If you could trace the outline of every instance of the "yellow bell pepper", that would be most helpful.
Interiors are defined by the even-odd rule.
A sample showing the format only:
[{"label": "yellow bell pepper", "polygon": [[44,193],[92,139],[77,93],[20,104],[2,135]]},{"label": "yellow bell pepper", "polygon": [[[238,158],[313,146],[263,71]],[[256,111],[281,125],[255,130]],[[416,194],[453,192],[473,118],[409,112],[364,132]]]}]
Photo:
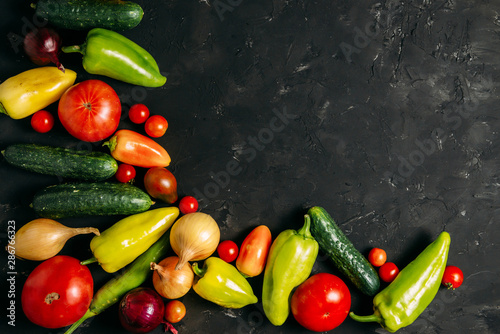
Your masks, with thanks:
[{"label": "yellow bell pepper", "polygon": [[92,239],[90,244],[90,248],[94,256],[93,258],[83,261],[82,264],[88,264],[94,262],[98,262],[105,271],[109,273],[113,273],[124,267],[133,261],[144,252],[162,236],[173,224],[179,214],[179,209],[176,207],[165,207],[147,211],[137,214],[131,215],[122,219]]},{"label": "yellow bell pepper", "polygon": [[76,72],[66,69],[64,73],[56,67],[47,66],[45,67],[40,67],[25,71],[19,74],[9,78],[0,84],[0,113],[4,113],[14,119],[20,119],[25,118],[59,100],[65,91],[74,84],[76,77]]}]

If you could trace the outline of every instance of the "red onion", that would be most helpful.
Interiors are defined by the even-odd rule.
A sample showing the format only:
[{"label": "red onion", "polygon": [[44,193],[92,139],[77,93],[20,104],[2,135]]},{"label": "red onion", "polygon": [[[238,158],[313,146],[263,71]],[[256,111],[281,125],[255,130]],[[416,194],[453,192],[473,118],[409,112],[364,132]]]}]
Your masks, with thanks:
[{"label": "red onion", "polygon": [[65,72],[64,66],[60,63],[58,56],[60,52],[61,39],[58,33],[52,29],[43,27],[32,31],[27,34],[24,39],[24,50],[33,63],[37,65],[46,65],[52,62],[62,71]]},{"label": "red onion", "polygon": [[128,292],[122,299],[119,306],[119,316],[122,326],[128,331],[135,333],[146,333],[151,331],[162,323],[163,323],[164,309],[164,303],[162,297],[157,292],[150,288],[144,287],[139,287]]}]

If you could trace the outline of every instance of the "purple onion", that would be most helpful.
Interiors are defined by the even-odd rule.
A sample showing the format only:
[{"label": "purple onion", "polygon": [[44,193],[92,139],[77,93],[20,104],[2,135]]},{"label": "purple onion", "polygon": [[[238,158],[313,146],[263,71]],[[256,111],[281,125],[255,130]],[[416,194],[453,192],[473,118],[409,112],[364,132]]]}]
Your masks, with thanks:
[{"label": "purple onion", "polygon": [[128,331],[135,333],[146,333],[153,330],[163,322],[164,310],[164,303],[162,297],[157,292],[150,288],[143,287],[139,287],[128,292],[122,299],[119,306],[119,316],[122,326]]},{"label": "purple onion", "polygon": [[23,43],[25,52],[31,60],[31,61],[37,65],[46,65],[52,62],[63,72],[66,72],[63,66],[60,62],[58,56],[60,52],[61,40],[59,34],[52,29],[43,27],[29,32],[25,37]]}]

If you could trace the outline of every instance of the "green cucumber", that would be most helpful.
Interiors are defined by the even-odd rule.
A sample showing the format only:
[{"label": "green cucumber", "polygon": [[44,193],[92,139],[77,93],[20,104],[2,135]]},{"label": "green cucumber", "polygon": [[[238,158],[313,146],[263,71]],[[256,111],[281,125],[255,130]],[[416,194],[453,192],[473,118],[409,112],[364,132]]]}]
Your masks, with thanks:
[{"label": "green cucumber", "polygon": [[373,296],[379,291],[380,285],[379,277],[377,272],[364,256],[360,253],[342,231],[324,208],[316,206],[309,209],[308,212],[311,218],[311,233],[318,243],[321,249],[333,262],[340,272],[350,280],[360,291],[369,296]]},{"label": "green cucumber", "polygon": [[138,4],[130,1],[114,0],[40,0],[31,6],[35,9],[35,15],[46,20],[52,25],[59,28],[78,30],[89,30],[93,28],[103,28],[117,31],[131,29],[137,26],[141,21],[144,13],[142,7]]},{"label": "green cucumber", "polygon": [[97,182],[95,183],[67,183],[49,186],[36,193],[31,206],[39,216],[52,219],[71,217],[98,215],[129,215],[147,211],[153,203],[149,195],[139,188],[128,183]]},{"label": "green cucumber", "polygon": [[80,151],[64,148],[38,145],[34,144],[15,144],[9,146],[2,152],[6,161],[12,165],[33,172],[65,178],[93,181],[100,181],[108,179],[115,174],[118,168],[118,163],[111,155],[101,152]]}]

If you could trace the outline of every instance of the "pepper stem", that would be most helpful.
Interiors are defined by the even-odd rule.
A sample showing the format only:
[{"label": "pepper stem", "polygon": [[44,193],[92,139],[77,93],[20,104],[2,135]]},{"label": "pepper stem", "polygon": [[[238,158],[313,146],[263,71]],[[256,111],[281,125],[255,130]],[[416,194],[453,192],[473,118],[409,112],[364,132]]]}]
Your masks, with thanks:
[{"label": "pepper stem", "polygon": [[8,115],[9,115],[7,111],[3,105],[4,104],[0,103],[0,113],[2,113]]},{"label": "pepper stem", "polygon": [[309,215],[305,213],[304,218],[304,224],[297,232],[298,234],[303,236],[306,238],[312,237],[312,235],[310,231],[311,219]]},{"label": "pepper stem", "polygon": [[117,144],[117,140],[116,136],[113,136],[113,137],[103,143],[102,146],[107,146],[109,148],[110,152],[113,152],[115,149]]},{"label": "pepper stem", "polygon": [[74,332],[84,321],[96,315],[97,314],[89,310],[87,310],[85,314],[77,321],[71,325],[71,327],[63,334],[70,334]]},{"label": "pepper stem", "polygon": [[80,53],[84,55],[85,53],[86,48],[86,44],[85,43],[81,45],[65,46],[64,46],[60,49],[65,53]]},{"label": "pepper stem", "polygon": [[199,267],[197,262],[196,262],[192,264],[192,269],[194,273],[198,276],[203,277],[205,275],[206,271],[206,269],[200,268]]},{"label": "pepper stem", "polygon": [[374,314],[366,316],[359,316],[355,314],[352,312],[350,312],[349,315],[353,320],[360,322],[373,322],[382,323],[382,317],[376,314]]},{"label": "pepper stem", "polygon": [[80,262],[81,265],[86,265],[97,262],[97,259],[95,257],[91,257],[93,258],[90,258],[86,260]]}]

